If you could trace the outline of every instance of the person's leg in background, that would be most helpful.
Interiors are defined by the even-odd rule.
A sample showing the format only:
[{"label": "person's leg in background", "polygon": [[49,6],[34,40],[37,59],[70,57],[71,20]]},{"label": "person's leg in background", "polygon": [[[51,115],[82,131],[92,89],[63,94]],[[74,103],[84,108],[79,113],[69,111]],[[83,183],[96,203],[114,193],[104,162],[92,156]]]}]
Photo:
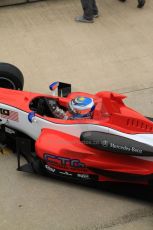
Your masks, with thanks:
[{"label": "person's leg in background", "polygon": [[93,0],[92,6],[93,14],[94,19],[95,18],[99,16],[98,13],[98,9],[96,3],[96,2],[97,1]]},{"label": "person's leg in background", "polygon": [[[145,4],[145,0],[138,0],[138,5],[137,6],[138,8],[142,8]],[[124,2],[127,0],[120,0],[118,1]]]},{"label": "person's leg in background", "polygon": [[98,9],[96,3],[96,1],[94,0],[81,0],[82,7],[84,12],[83,16],[80,16],[76,17],[76,21],[81,22],[94,22],[93,19],[93,18],[98,16]]},{"label": "person's leg in background", "polygon": [[138,8],[142,8],[145,4],[145,0],[138,0]]}]

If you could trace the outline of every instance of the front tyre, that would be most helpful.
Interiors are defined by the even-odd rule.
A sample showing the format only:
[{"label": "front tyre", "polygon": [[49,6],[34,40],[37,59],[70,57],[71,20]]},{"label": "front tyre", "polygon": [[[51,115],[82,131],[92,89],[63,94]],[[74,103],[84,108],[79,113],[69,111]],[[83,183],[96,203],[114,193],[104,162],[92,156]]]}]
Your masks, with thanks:
[{"label": "front tyre", "polygon": [[22,73],[16,66],[6,63],[0,63],[0,88],[4,88],[18,90],[23,90],[24,82],[24,78]]}]

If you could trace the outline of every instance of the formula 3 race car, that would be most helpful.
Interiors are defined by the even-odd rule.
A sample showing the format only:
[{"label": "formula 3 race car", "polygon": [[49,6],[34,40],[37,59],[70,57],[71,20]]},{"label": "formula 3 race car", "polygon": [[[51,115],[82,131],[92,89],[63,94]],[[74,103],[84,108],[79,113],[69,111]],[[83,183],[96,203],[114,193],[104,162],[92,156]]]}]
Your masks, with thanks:
[{"label": "formula 3 race car", "polygon": [[[153,125],[152,118],[147,118],[125,105],[122,100],[127,98],[123,95],[112,92],[100,92],[95,94],[91,94],[83,92],[71,92],[71,85],[59,82],[51,84],[52,95],[28,92],[23,91],[24,79],[20,70],[16,67],[12,65],[4,63],[0,63],[0,138],[1,148],[6,145],[12,149],[17,155],[18,163],[18,170],[22,171],[39,173],[45,175],[52,175],[74,179],[86,182],[91,181],[97,181],[101,182],[110,181],[135,183],[148,185],[153,183]],[[53,108],[57,105],[66,113],[70,104],[72,101],[76,103],[75,98],[79,98],[80,102],[85,100],[86,106],[92,101],[92,108],[93,107],[91,117],[74,117],[73,118],[56,117]],[[28,162],[22,165],[20,159],[22,155]],[[56,90],[58,96],[54,95]]]}]

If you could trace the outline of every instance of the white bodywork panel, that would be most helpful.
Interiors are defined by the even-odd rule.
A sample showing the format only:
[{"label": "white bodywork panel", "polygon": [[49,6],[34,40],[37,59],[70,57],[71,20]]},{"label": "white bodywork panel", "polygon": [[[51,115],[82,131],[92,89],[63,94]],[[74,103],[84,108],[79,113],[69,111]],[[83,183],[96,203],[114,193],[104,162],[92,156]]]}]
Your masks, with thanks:
[{"label": "white bodywork panel", "polygon": [[[73,136],[80,137],[81,133],[85,131],[98,131],[100,132],[112,134],[131,139],[148,145],[153,146],[153,134],[129,134],[118,131],[104,126],[102,126],[91,124],[59,124],[48,121],[42,118],[36,116],[36,122],[34,122],[30,123],[28,119],[28,113],[16,108],[0,103],[0,108],[13,111],[18,112],[19,116],[19,121],[6,120],[6,119],[1,117],[1,124],[6,124],[8,127],[16,129],[26,134],[36,141],[39,136],[42,128],[48,128],[72,135]],[[144,160],[148,160],[153,161],[153,157],[136,157]]]},{"label": "white bodywork panel", "polygon": [[73,136],[79,137],[82,132],[87,131],[92,131],[94,126],[96,126],[96,131],[98,131],[108,133],[108,128],[106,127],[93,125],[91,124],[67,124],[69,125],[63,124],[59,124],[48,121],[42,118],[36,116],[36,122],[34,122],[30,123],[28,119],[28,113],[21,110],[7,105],[1,104],[0,105],[1,108],[17,112],[19,113],[19,120],[18,122],[10,120],[6,121],[8,120],[1,118],[2,119],[2,123],[4,123],[7,121],[7,126],[14,128],[26,134],[35,140],[39,137],[42,128],[49,128],[55,130],[61,131],[61,132],[69,134]]}]

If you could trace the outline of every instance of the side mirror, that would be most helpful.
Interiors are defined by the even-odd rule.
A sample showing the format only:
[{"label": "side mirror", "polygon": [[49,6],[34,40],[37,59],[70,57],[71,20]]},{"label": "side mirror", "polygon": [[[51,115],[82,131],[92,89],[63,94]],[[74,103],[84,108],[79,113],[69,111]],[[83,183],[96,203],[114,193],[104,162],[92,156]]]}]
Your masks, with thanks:
[{"label": "side mirror", "polygon": [[52,92],[52,94],[53,96],[66,97],[71,93],[71,84],[60,82],[53,82],[49,87]]},{"label": "side mirror", "polygon": [[50,84],[49,88],[51,91],[53,96],[57,96],[58,94],[58,92],[59,82],[54,82]]},{"label": "side mirror", "polygon": [[36,122],[37,121],[35,116],[35,112],[33,111],[28,114],[28,119],[30,123]]}]

